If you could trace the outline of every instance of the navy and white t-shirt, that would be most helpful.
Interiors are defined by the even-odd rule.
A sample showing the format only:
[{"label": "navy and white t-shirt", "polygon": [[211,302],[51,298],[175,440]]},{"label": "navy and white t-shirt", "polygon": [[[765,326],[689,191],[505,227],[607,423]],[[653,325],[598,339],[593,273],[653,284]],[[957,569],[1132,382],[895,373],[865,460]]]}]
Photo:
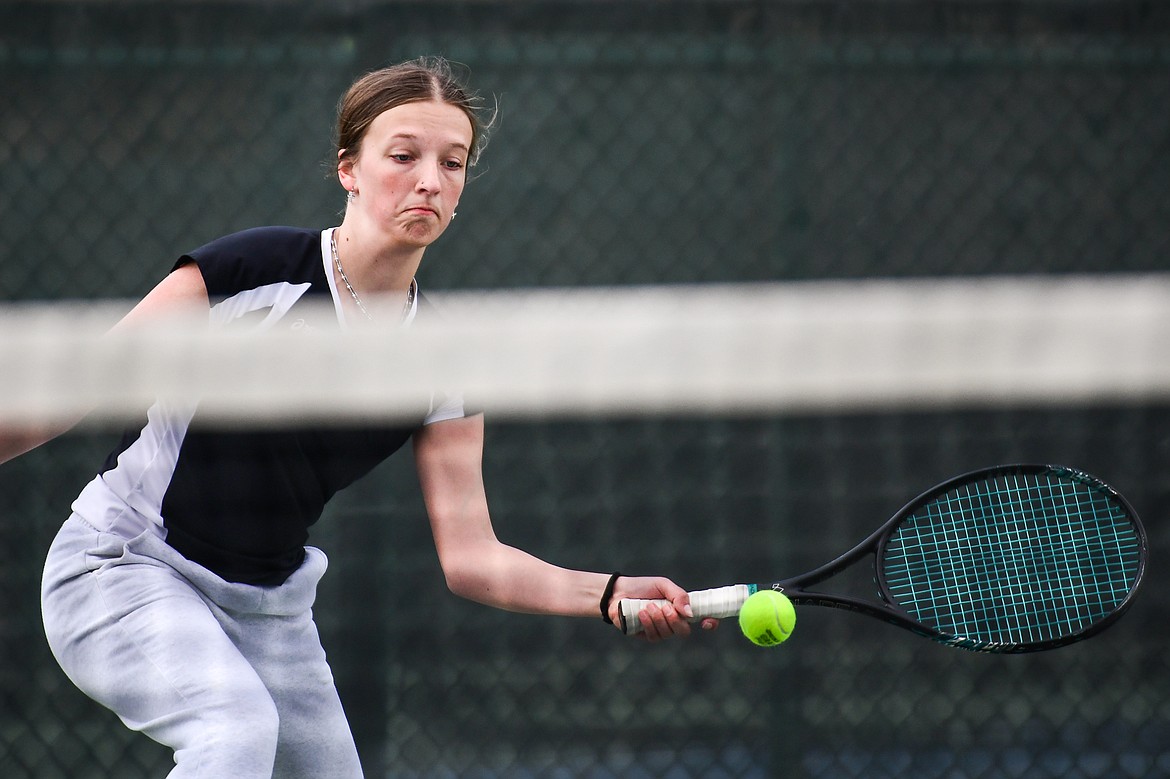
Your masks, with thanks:
[{"label": "navy and white t-shirt", "polygon": [[[149,409],[145,425],[127,433],[100,473],[80,494],[72,509],[94,527],[131,538],[146,531],[158,533],[178,552],[230,581],[269,585],[282,583],[303,561],[309,526],[319,518],[327,500],[399,449],[421,425],[464,416],[462,397],[436,394],[421,399],[417,425],[239,429],[201,424],[198,409],[158,402]],[[194,262],[200,269],[210,297],[212,326],[260,328],[304,326],[299,310],[319,310],[320,302],[332,300],[336,317],[328,324],[341,330],[345,320],[332,272],[329,231],[267,226],[225,236],[181,257],[175,267]],[[428,304],[418,295],[405,321],[426,315]]]}]

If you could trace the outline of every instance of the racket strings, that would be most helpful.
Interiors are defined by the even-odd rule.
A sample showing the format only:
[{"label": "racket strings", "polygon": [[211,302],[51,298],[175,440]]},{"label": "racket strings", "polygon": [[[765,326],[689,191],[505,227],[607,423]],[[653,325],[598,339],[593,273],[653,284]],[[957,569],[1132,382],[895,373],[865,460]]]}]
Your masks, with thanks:
[{"label": "racket strings", "polygon": [[881,564],[890,597],[914,617],[964,645],[1035,644],[1075,635],[1108,616],[1121,605],[1136,584],[1140,557],[1140,539],[1127,511],[1102,487],[1062,473],[1006,474],[969,483],[937,497],[906,518],[887,543]]}]

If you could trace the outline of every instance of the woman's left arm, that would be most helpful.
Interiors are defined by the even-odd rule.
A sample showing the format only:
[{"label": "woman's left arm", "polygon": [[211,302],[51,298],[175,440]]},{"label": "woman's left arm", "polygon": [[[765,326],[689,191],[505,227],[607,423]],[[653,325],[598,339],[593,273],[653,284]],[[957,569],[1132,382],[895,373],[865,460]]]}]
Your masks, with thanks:
[{"label": "woman's left arm", "polygon": [[[609,578],[608,574],[573,570],[556,566],[497,540],[491,521],[482,474],[484,424],[482,415],[428,424],[414,435],[416,465],[438,555],[449,588],[456,594],[487,605],[518,612],[600,618],[600,598]],[[618,601],[624,597],[667,598],[672,605],[661,608],[649,606],[640,617],[649,640],[690,633],[689,600],[686,591],[663,577],[621,577],[617,580],[609,612],[612,618]],[[713,620],[703,627],[714,627]]]}]

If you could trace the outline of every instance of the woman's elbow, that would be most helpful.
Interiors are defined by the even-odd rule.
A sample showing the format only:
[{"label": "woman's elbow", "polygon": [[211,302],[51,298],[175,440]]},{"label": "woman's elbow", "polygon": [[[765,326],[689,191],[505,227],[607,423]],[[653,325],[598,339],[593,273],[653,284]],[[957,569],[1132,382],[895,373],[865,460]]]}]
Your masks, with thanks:
[{"label": "woman's elbow", "polygon": [[495,583],[499,579],[492,574],[499,567],[490,551],[484,550],[479,553],[470,553],[446,556],[440,559],[447,587],[454,595],[473,601],[490,605],[496,604],[499,596],[498,587]]},{"label": "woman's elbow", "polygon": [[445,580],[448,590],[456,596],[473,600],[477,600],[475,594],[478,590],[473,577],[467,571],[461,570],[452,570],[444,569]]},{"label": "woman's elbow", "polygon": [[490,587],[485,580],[483,573],[470,557],[461,557],[454,560],[443,560],[442,566],[446,584],[450,592],[457,596],[479,602],[490,602],[487,596],[490,591]]}]

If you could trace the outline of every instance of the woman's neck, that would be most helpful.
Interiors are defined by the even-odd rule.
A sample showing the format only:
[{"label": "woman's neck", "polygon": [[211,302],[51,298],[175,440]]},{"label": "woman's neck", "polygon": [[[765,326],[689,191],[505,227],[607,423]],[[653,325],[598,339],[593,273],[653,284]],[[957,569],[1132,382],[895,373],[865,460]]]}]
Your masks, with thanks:
[{"label": "woman's neck", "polygon": [[343,228],[334,228],[330,238],[330,248],[335,286],[338,290],[341,304],[351,321],[394,322],[405,320],[413,306],[415,291],[413,277],[422,253],[421,249],[409,254],[400,255],[385,250],[379,254],[361,254],[361,242],[347,235]]},{"label": "woman's neck", "polygon": [[333,232],[341,267],[350,284],[359,295],[380,296],[407,292],[416,274],[424,252],[424,248],[415,246],[397,246],[369,239],[359,225],[352,223],[348,218]]}]

